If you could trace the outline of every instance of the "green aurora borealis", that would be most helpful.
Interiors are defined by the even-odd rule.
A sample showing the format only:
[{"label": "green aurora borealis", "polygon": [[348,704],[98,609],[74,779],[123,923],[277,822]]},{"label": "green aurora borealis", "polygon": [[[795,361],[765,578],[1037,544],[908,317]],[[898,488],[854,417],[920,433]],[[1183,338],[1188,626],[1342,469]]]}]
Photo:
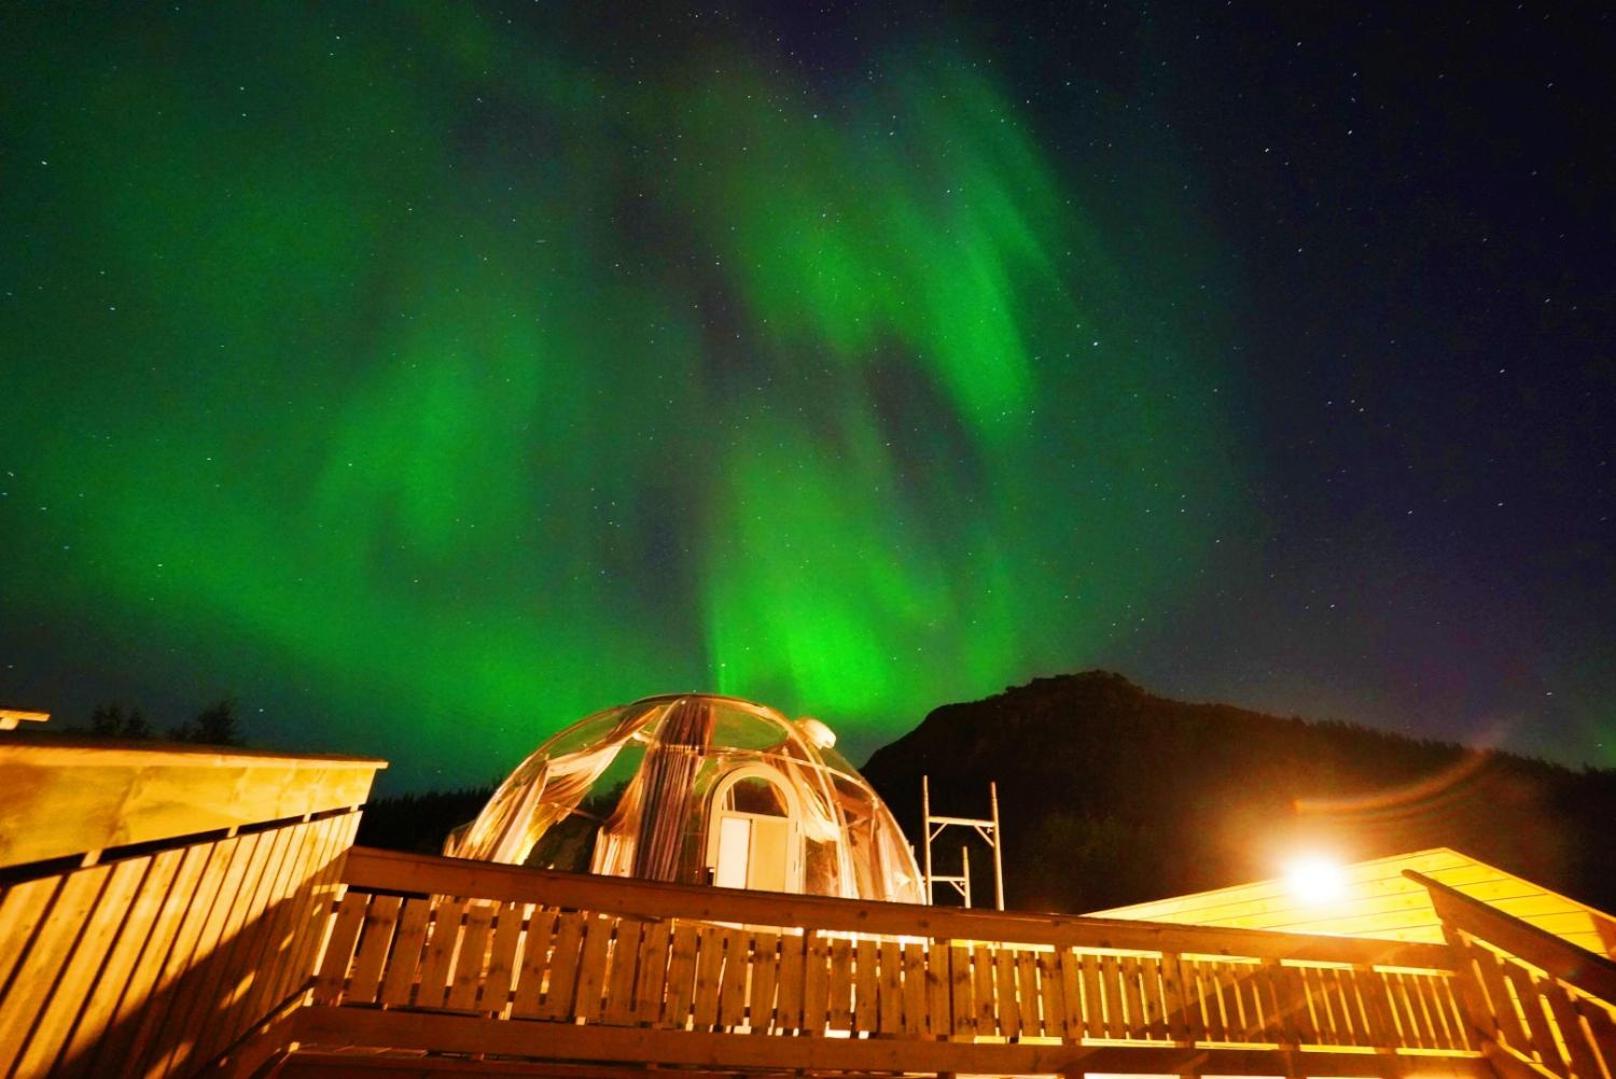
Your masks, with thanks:
[{"label": "green aurora borealis", "polygon": [[42,19],[3,47],[8,164],[0,208],[23,242],[7,246],[0,335],[6,343],[7,535],[1,597],[13,616],[70,627],[134,682],[167,669],[225,671],[250,705],[282,683],[274,741],[391,756],[405,783],[434,771],[477,779],[499,772],[551,729],[593,709],[650,692],[707,687],[821,715],[865,745],[910,727],[929,706],[1086,663],[1202,568],[1221,529],[1255,519],[1239,495],[1238,388],[1218,366],[1220,331],[1195,285],[1204,238],[1166,180],[1138,184],[1136,221],[1109,220],[1089,207],[1069,150],[1053,150],[989,65],[942,39],[893,41],[882,54],[883,75],[827,88],[754,46],[601,62],[559,32],[498,26],[476,14],[318,16],[282,9],[174,19],[136,36],[113,15]]}]

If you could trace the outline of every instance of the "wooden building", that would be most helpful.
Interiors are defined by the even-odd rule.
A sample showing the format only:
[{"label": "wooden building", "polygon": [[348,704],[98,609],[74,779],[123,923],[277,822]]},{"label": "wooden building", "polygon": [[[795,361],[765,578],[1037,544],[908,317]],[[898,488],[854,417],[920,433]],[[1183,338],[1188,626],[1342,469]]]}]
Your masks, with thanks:
[{"label": "wooden building", "polygon": [[1427,889],[1408,875],[1411,870],[1578,947],[1616,958],[1616,919],[1596,909],[1449,848],[1436,848],[1326,869],[1334,877],[1322,888],[1284,877],[1096,912],[1094,916],[1172,923],[1443,943],[1445,930]]},{"label": "wooden building", "polygon": [[1406,866],[1401,879],[1427,894],[1441,940],[1405,940],[1269,928],[979,911],[566,872],[353,847],[354,830],[379,761],[60,741],[5,733],[0,747],[0,1076],[428,1076],[456,1073],[578,1077],[677,1070],[682,1074],[1134,1074],[1252,1076],[1485,1076],[1611,1079],[1616,1070],[1616,962]]}]

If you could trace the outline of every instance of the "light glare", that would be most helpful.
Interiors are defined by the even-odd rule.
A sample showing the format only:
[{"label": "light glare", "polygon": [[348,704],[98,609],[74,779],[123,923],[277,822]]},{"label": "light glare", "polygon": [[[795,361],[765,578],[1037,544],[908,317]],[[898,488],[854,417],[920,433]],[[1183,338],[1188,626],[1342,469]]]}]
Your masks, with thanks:
[{"label": "light glare", "polygon": [[1292,861],[1286,869],[1285,878],[1288,889],[1301,902],[1312,905],[1329,903],[1342,899],[1346,890],[1345,876],[1342,867],[1332,859],[1318,855],[1309,855]]}]

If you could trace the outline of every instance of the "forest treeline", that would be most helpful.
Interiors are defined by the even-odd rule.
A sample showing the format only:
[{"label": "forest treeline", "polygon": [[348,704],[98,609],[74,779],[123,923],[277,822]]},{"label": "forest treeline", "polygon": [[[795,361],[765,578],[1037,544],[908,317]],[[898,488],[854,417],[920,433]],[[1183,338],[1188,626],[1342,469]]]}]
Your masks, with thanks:
[{"label": "forest treeline", "polygon": [[247,739],[239,717],[237,700],[227,697],[207,704],[193,716],[176,724],[161,726],[152,722],[138,705],[126,706],[121,702],[110,702],[95,706],[84,723],[53,726],[27,733],[49,735],[62,734],[131,741],[163,740],[172,742],[224,746],[244,746]]},{"label": "forest treeline", "polygon": [[[1345,723],[1277,717],[1219,704],[1193,704],[1156,697],[1118,675],[1099,671],[1041,679],[980,701],[940,706],[910,733],[876,752],[863,770],[913,840],[920,836],[920,782],[929,773],[934,814],[986,816],[989,780],[999,782],[1008,904],[1013,908],[1083,912],[1278,876],[1289,858],[1315,851],[1350,861],[1444,845],[1608,910],[1616,908],[1616,867],[1608,852],[1616,816],[1616,771],[1568,768],[1528,757],[1403,736]],[[957,872],[960,844],[951,828],[935,848],[939,872]],[[977,896],[992,894],[985,847],[970,851]]]}]

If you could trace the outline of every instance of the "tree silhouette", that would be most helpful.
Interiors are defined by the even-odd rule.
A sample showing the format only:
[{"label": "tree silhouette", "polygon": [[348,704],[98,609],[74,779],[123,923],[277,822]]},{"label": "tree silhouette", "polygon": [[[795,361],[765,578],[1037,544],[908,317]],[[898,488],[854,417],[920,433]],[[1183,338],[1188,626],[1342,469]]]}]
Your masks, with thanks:
[{"label": "tree silhouette", "polygon": [[126,713],[120,703],[98,705],[92,712],[90,718],[90,732],[98,737],[132,740],[146,740],[153,737],[154,732],[139,708],[134,706]]},{"label": "tree silhouette", "polygon": [[236,715],[236,703],[234,698],[224,698],[207,706],[193,719],[171,730],[170,737],[172,741],[211,745],[238,746],[243,744]]}]

